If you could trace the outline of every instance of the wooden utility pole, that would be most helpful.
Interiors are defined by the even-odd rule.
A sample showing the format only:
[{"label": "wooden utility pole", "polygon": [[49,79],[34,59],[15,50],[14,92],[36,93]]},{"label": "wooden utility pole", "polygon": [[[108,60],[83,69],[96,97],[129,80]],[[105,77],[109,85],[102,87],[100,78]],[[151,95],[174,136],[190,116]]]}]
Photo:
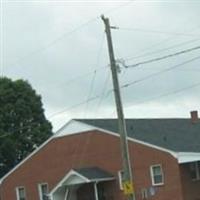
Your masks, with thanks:
[{"label": "wooden utility pole", "polygon": [[105,30],[107,38],[110,62],[112,75],[114,91],[116,105],[118,118],[118,123],[120,136],[121,144],[122,157],[123,165],[123,171],[122,175],[123,189],[124,193],[127,197],[128,200],[135,200],[134,189],[133,183],[132,172],[130,163],[128,145],[127,136],[126,125],[123,112],[121,97],[120,93],[118,77],[117,72],[117,67],[115,60],[114,52],[112,42],[110,26],[109,19],[102,16],[102,20],[104,21],[105,26]]}]

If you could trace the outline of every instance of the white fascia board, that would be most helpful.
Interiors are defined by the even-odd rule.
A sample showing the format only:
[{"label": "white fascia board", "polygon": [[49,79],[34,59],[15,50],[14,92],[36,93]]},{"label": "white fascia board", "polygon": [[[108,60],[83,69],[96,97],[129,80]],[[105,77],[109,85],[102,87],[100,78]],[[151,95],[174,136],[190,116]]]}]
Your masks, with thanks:
[{"label": "white fascia board", "polygon": [[[68,122],[52,136],[42,144],[25,158],[18,164],[6,174],[0,179],[0,186],[6,178],[23,164],[30,158],[34,155],[39,151],[52,140],[56,138],[65,136],[75,134],[86,131],[94,130],[95,129],[91,126],[84,123],[79,122],[74,120],[71,120]],[[77,125],[77,130],[76,128]],[[70,128],[67,128],[68,127]],[[66,132],[67,131],[69,132]]]},{"label": "white fascia board", "polygon": [[[62,128],[61,133],[61,135],[59,131],[56,137],[61,137],[69,135],[78,134],[81,132],[96,130],[100,131],[113,136],[120,137],[120,135],[118,133],[110,131],[91,125],[89,125],[83,122],[78,121],[74,119],[75,120],[71,120],[68,124]],[[177,158],[177,153],[168,149],[164,148],[139,140],[129,137],[128,136],[128,140],[146,146],[153,148],[160,151],[163,151],[170,154],[174,157]],[[68,127],[68,130],[64,128],[66,128]],[[67,132],[65,132],[65,131],[69,131]]]},{"label": "white fascia board", "polygon": [[[146,142],[144,142],[140,140],[135,139],[130,137],[127,137],[129,141],[135,142],[136,143],[141,144],[148,147],[153,148],[160,151],[163,151],[170,154],[174,157],[177,158],[177,153],[168,149],[157,146]],[[118,133],[106,130],[107,129],[103,129],[96,127],[94,127],[93,130],[97,130],[111,135],[113,136],[120,137],[120,135]]]},{"label": "white fascia board", "polygon": [[52,136],[42,144],[36,149],[25,158],[18,164],[6,174],[1,178],[0,183],[1,185],[5,179],[12,173],[17,169],[23,164],[30,158],[34,155],[39,151],[52,140],[54,139],[54,135]]},{"label": "white fascia board", "polygon": [[[86,123],[71,119],[68,123],[67,123],[60,129],[51,137],[46,141],[30,154],[23,160],[11,170],[4,176],[1,178],[0,183],[1,185],[6,178],[23,164],[30,158],[34,155],[39,151],[52,140],[56,138],[63,137],[71,135],[80,134],[81,132],[92,131],[97,130],[113,136],[119,137],[121,136],[117,133],[111,131],[105,130],[107,129],[102,129],[98,127],[86,124]],[[177,153],[173,151],[145,142],[132,138],[128,137],[128,140],[133,142],[147,146],[170,154],[174,157],[177,158]]]},{"label": "white fascia board", "polygon": [[18,164],[6,174],[0,179],[0,186],[6,178],[17,169],[23,164],[30,158],[43,148],[45,146],[52,140],[55,138],[57,138],[59,133],[66,127],[70,124],[73,123],[74,120],[71,120],[68,122],[60,129],[47,140],[36,149],[25,158]]},{"label": "white fascia board", "polygon": [[114,177],[110,177],[108,178],[103,178],[91,179],[91,182],[98,182],[107,181],[111,181],[117,179]]},{"label": "white fascia board", "polygon": [[179,164],[182,164],[191,162],[200,161],[200,153],[196,152],[180,152],[178,153],[177,154],[177,159]]}]

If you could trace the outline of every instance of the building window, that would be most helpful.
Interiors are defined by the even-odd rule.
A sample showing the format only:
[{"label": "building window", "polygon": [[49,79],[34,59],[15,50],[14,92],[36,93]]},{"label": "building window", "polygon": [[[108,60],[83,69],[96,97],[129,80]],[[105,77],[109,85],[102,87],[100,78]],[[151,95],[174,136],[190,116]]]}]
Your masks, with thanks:
[{"label": "building window", "polygon": [[151,166],[150,170],[151,172],[152,185],[163,185],[164,183],[164,179],[162,167],[159,163],[159,165],[155,165]]},{"label": "building window", "polygon": [[190,163],[190,172],[192,180],[200,180],[200,161],[196,162]]},{"label": "building window", "polygon": [[26,200],[26,198],[25,187],[19,187],[16,189],[17,195],[17,200]]},{"label": "building window", "polygon": [[48,200],[48,184],[46,183],[42,183],[38,185],[39,193],[40,200]]}]

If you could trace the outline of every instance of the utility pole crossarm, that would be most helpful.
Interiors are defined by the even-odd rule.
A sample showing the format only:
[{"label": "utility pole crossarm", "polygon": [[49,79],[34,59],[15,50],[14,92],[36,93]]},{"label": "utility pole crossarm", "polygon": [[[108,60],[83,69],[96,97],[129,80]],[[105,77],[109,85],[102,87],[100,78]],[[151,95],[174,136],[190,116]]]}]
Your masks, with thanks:
[{"label": "utility pole crossarm", "polygon": [[118,123],[120,136],[121,146],[123,166],[123,173],[122,177],[123,183],[123,189],[128,198],[128,200],[135,200],[135,198],[133,186],[132,172],[130,164],[129,154],[127,138],[126,124],[125,122],[122,104],[118,78],[116,61],[115,60],[114,52],[111,35],[111,28],[108,17],[107,19],[102,15],[101,17],[104,22],[105,26],[105,30],[107,38],[108,47],[110,62],[112,75],[114,92],[118,118]]}]

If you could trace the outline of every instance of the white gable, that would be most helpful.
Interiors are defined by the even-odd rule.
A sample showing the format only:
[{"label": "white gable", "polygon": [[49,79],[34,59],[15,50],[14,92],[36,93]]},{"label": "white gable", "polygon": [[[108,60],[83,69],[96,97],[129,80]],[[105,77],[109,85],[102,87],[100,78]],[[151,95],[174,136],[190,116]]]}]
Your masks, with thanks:
[{"label": "white gable", "polygon": [[69,135],[77,133],[89,131],[97,129],[93,126],[91,126],[81,122],[73,120],[70,121],[64,126],[59,130],[56,133],[54,137],[60,137]]}]

